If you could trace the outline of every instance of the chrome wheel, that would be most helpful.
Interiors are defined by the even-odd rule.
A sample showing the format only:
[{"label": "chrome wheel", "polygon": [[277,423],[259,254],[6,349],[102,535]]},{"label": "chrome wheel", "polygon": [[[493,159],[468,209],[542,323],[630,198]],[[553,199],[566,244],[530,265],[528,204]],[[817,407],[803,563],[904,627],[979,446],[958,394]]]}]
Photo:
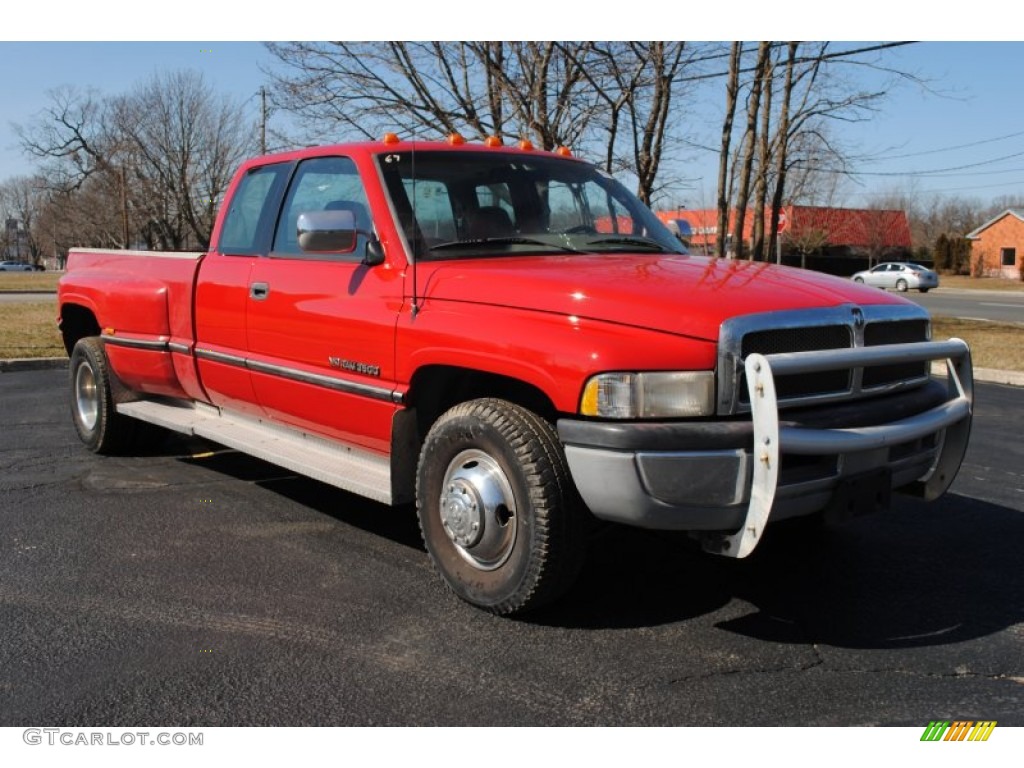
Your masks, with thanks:
[{"label": "chrome wheel", "polygon": [[515,498],[509,480],[497,462],[486,453],[477,449],[460,452],[449,464],[445,472],[440,499],[440,515],[444,530],[460,555],[476,568],[488,571],[496,569],[505,563],[514,547],[517,531],[517,512]]},{"label": "chrome wheel", "polygon": [[99,393],[94,372],[91,366],[83,364],[76,369],[74,388],[76,414],[83,427],[88,431],[94,430],[97,424],[100,406],[99,399]]}]

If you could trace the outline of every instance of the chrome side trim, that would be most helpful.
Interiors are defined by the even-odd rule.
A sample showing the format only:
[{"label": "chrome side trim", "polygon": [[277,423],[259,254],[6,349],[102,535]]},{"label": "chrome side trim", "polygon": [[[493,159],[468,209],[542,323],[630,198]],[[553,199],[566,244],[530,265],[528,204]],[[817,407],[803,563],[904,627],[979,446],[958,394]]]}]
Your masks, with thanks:
[{"label": "chrome side trim", "polygon": [[361,395],[367,397],[388,402],[393,402],[393,391],[388,389],[357,382],[351,382],[320,374],[311,373],[273,364],[247,359],[246,364],[250,370],[265,373],[300,382],[319,386],[333,390]]},{"label": "chrome side trim", "polygon": [[165,340],[157,340],[137,339],[120,337],[102,334],[100,338],[106,344],[128,348],[152,350],[153,351],[166,352],[169,348],[169,343]]},{"label": "chrome side trim", "polygon": [[168,350],[174,353],[187,354],[191,354],[191,348],[189,345],[172,342],[168,342]]},{"label": "chrome side trim", "polygon": [[169,251],[153,251],[121,249],[113,250],[90,248],[72,248],[71,253],[78,253],[125,256],[141,256],[161,258],[196,260],[203,256],[205,252]]},{"label": "chrome side trim", "polygon": [[402,393],[394,390],[362,383],[349,381],[321,374],[312,373],[274,364],[266,363],[212,350],[197,348],[195,352],[196,357],[222,363],[321,387],[337,391],[359,395],[373,399],[399,404],[405,401]]},{"label": "chrome side trim", "polygon": [[245,358],[211,350],[196,347],[195,352],[195,356],[200,359],[206,359],[240,367],[246,367],[246,362]]}]

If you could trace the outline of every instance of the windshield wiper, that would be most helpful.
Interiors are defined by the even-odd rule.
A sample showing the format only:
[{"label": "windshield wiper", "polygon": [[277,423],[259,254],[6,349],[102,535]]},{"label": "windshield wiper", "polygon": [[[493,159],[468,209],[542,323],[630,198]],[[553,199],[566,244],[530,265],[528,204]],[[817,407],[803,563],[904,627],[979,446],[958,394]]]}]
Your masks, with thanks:
[{"label": "windshield wiper", "polygon": [[519,236],[507,236],[503,237],[495,237],[458,240],[440,243],[429,247],[430,251],[448,250],[460,248],[470,248],[482,245],[532,245],[541,246],[548,249],[578,253],[577,249],[558,243],[537,239]]},{"label": "windshield wiper", "polygon": [[631,248],[636,248],[661,252],[671,252],[653,239],[642,237],[610,236],[586,242],[588,246],[599,246],[603,245],[616,246],[628,246]]}]

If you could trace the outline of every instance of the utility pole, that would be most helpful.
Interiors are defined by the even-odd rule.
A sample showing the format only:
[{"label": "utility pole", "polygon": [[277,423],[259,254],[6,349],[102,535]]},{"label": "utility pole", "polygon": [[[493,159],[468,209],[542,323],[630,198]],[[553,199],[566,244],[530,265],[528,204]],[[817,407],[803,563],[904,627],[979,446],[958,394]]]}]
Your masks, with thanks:
[{"label": "utility pole", "polygon": [[121,164],[120,169],[120,185],[122,213],[123,237],[124,249],[130,248],[129,239],[129,227],[128,210],[125,167]]},{"label": "utility pole", "polygon": [[265,86],[261,86],[260,94],[261,96],[261,127],[260,140],[261,154],[265,155],[267,150],[266,147],[266,133],[267,117],[266,94]]}]

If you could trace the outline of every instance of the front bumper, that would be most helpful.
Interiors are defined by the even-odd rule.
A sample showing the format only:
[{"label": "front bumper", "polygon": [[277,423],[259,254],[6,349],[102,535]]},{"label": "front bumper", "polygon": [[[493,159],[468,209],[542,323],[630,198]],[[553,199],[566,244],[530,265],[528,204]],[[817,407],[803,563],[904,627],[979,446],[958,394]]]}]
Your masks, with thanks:
[{"label": "front bumper", "polygon": [[[744,557],[757,545],[766,522],[847,505],[864,503],[849,491],[860,485],[878,489],[876,506],[887,505],[889,489],[907,487],[929,499],[940,496],[953,480],[967,446],[972,412],[972,376],[969,350],[964,342],[956,340],[771,355],[750,354],[745,361],[751,405],[751,419],[701,422],[629,423],[560,419],[558,429],[574,481],[588,507],[599,518],[647,528],[715,532],[704,537],[707,549],[735,557]],[[934,379],[922,388],[882,397],[778,413],[773,377],[846,367],[946,359],[948,376],[945,386]]]}]

